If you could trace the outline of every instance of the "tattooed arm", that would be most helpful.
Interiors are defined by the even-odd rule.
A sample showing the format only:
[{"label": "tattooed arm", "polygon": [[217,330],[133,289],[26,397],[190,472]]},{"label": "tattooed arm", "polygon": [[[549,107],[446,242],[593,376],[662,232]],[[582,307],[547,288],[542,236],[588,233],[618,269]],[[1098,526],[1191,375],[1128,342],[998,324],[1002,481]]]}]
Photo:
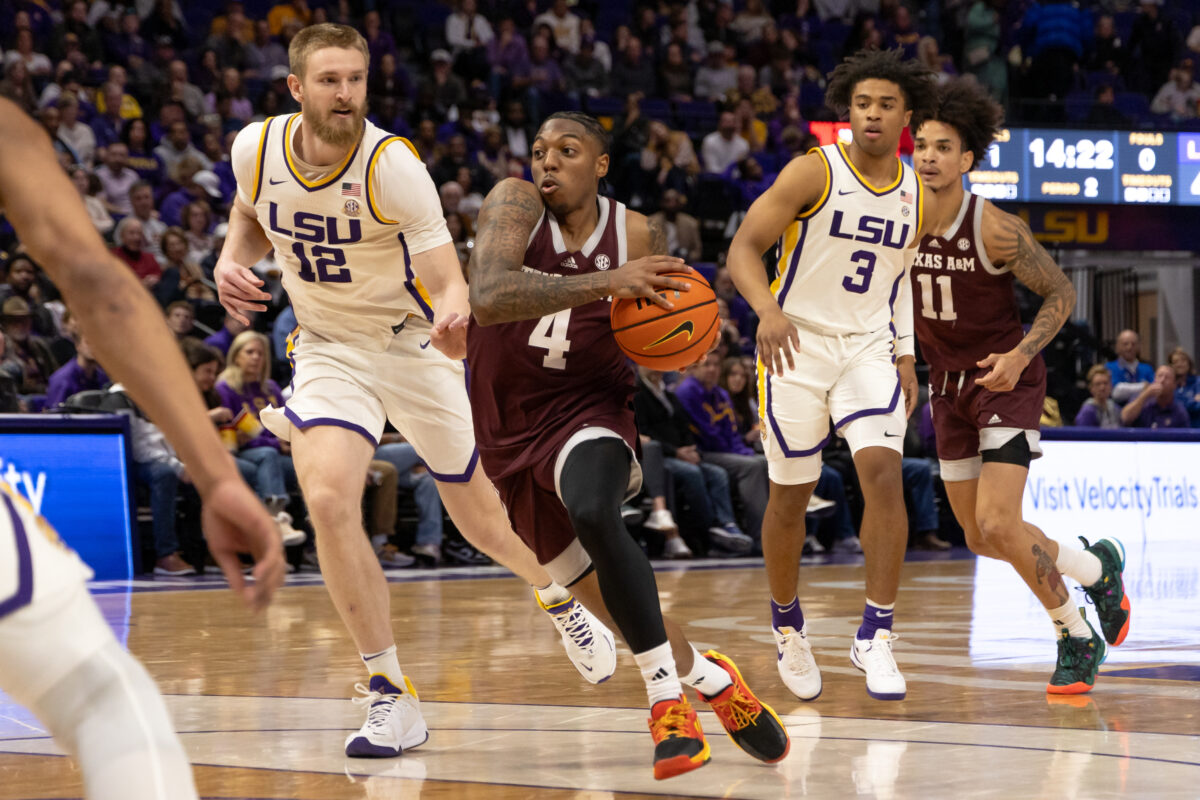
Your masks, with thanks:
[{"label": "tattooed arm", "polygon": [[488,195],[478,216],[478,230],[469,266],[469,285],[471,309],[480,325],[487,325],[536,318],[607,297],[648,297],[668,307],[669,303],[654,292],[659,287],[683,288],[682,282],[658,277],[657,273],[684,268],[682,260],[656,256],[632,261],[615,270],[560,277],[524,271],[522,267],[529,237],[542,213],[544,205],[535,187],[529,182],[510,178],[500,182]]},{"label": "tattooed arm", "polygon": [[1069,280],[1044,248],[1036,241],[1027,223],[1019,217],[1003,212],[987,201],[983,211],[982,231],[986,253],[993,264],[1009,266],[1015,277],[1044,299],[1028,333],[1012,351],[1004,354],[991,354],[977,364],[981,367],[992,367],[991,371],[975,381],[986,388],[996,391],[1009,391],[1015,386],[1024,368],[1053,338],[1068,319],[1075,303],[1075,290]]},{"label": "tattooed arm", "polygon": [[626,210],[626,219],[628,255],[630,261],[647,256],[667,254],[667,243],[665,227],[661,219],[651,218],[637,212]]}]

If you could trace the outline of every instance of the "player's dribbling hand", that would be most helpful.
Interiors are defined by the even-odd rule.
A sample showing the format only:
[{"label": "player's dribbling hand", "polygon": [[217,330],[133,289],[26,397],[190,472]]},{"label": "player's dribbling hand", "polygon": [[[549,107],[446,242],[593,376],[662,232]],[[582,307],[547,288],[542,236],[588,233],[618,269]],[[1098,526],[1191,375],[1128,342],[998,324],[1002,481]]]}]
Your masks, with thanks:
[{"label": "player's dribbling hand", "polygon": [[[203,496],[202,528],[210,552],[227,579],[232,590],[255,611],[265,608],[284,580],[285,566],[282,543],[278,528],[261,503],[240,478],[235,476],[221,480],[209,487]],[[238,553],[248,552],[255,561],[252,585],[246,585]]]},{"label": "player's dribbling hand", "polygon": [[675,305],[659,293],[664,289],[674,289],[684,291],[690,288],[689,284],[678,279],[663,277],[662,273],[694,271],[681,258],[663,255],[651,255],[626,263],[609,274],[609,294],[615,298],[646,298],[665,309],[672,309]]},{"label": "player's dribbling hand", "polygon": [[236,319],[249,326],[250,320],[244,316],[244,311],[266,311],[265,302],[271,300],[271,295],[261,290],[264,282],[253,273],[249,268],[225,259],[220,259],[214,270],[220,304]]},{"label": "player's dribbling hand", "polygon": [[992,368],[989,372],[975,380],[976,384],[994,392],[1006,392],[1012,390],[1016,385],[1022,373],[1029,363],[1029,359],[1016,350],[1001,354],[991,354],[976,363],[979,368]]},{"label": "player's dribbling hand", "polygon": [[434,347],[451,359],[460,360],[466,357],[466,338],[469,319],[454,311],[436,322],[430,332],[430,341]]},{"label": "player's dribbling hand", "polygon": [[761,315],[756,336],[759,358],[766,367],[770,374],[780,374],[786,369],[796,369],[792,354],[800,352],[799,339],[795,326],[786,318],[781,309],[776,308]]}]

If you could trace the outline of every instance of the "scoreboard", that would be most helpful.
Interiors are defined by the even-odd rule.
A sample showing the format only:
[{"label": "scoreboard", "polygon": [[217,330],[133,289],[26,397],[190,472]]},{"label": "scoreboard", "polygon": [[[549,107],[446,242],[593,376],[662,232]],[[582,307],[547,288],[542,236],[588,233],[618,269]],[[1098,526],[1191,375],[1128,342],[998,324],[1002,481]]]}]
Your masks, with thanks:
[{"label": "scoreboard", "polygon": [[1003,130],[989,149],[986,158],[966,177],[970,192],[998,201],[1055,202],[1155,205],[1200,205],[1200,132],[1122,131],[1012,128]]}]

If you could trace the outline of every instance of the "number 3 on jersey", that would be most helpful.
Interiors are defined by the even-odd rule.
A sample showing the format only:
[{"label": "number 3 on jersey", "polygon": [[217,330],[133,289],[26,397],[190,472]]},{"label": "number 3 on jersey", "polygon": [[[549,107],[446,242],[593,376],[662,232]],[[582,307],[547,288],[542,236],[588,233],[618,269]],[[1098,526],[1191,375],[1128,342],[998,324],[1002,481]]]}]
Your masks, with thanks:
[{"label": "number 3 on jersey", "polygon": [[923,273],[916,276],[921,292],[921,315],[926,318],[943,321],[954,321],[957,317],[954,307],[951,291],[951,278],[948,274],[935,277],[940,296],[941,312],[935,308],[934,299],[934,278],[929,274]]},{"label": "number 3 on jersey", "polygon": [[566,353],[570,351],[571,343],[567,336],[572,309],[568,308],[541,318],[534,327],[528,339],[529,346],[549,351],[543,358],[543,367],[562,370],[566,368]]}]

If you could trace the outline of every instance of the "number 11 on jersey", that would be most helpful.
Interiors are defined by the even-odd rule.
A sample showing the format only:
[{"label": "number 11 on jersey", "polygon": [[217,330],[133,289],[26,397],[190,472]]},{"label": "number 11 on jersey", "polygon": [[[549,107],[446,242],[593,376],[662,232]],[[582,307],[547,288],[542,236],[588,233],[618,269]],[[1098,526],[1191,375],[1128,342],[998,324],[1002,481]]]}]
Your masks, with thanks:
[{"label": "number 11 on jersey", "polygon": [[566,368],[566,353],[570,351],[571,343],[567,336],[572,309],[569,308],[541,318],[534,327],[528,339],[529,346],[549,351],[543,359],[543,367],[562,370]]},{"label": "number 11 on jersey", "polygon": [[916,278],[921,290],[921,315],[926,318],[944,321],[953,321],[957,319],[951,292],[951,275],[938,275],[936,281],[940,296],[941,312],[935,308],[934,297],[933,276],[927,273],[917,274]]}]

